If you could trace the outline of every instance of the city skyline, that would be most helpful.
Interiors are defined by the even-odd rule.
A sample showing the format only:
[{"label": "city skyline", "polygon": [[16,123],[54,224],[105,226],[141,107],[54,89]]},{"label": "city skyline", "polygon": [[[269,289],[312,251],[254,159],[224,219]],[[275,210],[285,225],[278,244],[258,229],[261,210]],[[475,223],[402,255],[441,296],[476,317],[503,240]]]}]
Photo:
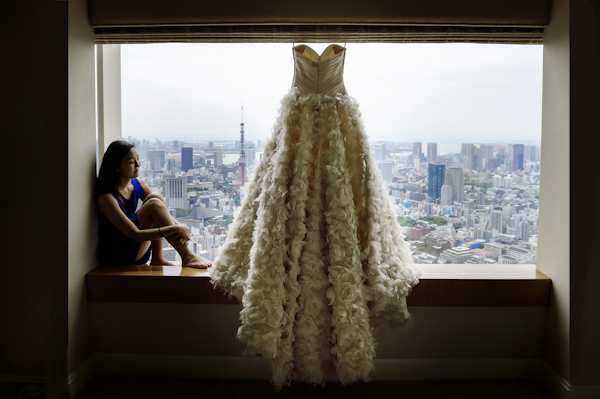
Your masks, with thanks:
[{"label": "city skyline", "polygon": [[[437,154],[437,143],[405,142],[386,142],[373,145],[373,153],[377,165],[381,172],[402,231],[410,243],[413,259],[417,263],[472,263],[481,264],[504,263],[536,263],[540,156],[541,147],[521,144],[485,144],[461,143],[460,150],[450,154]],[[245,195],[246,186],[234,193],[234,186],[239,177],[239,162],[234,160],[236,153],[239,159],[240,142],[236,140],[205,141],[192,143],[181,140],[160,141],[127,137],[136,142],[142,157],[143,168],[141,174],[153,191],[162,192],[173,215],[192,228],[192,251],[213,261],[229,226]],[[256,160],[247,164],[250,177],[262,153],[258,150]],[[248,140],[247,146],[261,149],[261,143]],[[176,259],[176,251],[165,252]]]}]

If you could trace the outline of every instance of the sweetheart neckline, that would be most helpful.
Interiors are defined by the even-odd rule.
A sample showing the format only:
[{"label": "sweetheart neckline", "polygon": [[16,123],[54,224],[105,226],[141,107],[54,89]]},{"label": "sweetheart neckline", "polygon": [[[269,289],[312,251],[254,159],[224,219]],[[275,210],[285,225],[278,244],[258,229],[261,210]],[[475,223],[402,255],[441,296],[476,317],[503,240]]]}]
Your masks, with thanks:
[{"label": "sweetheart neckline", "polygon": [[[322,62],[329,60],[337,56],[342,53],[346,50],[346,48],[338,45],[336,44],[331,44],[325,48],[322,52],[323,53],[319,54],[313,49],[310,46],[306,45],[298,45],[293,47],[294,54],[295,53],[296,53],[308,58],[313,62],[319,63]],[[331,48],[335,46],[342,47],[342,49],[337,53],[336,53],[328,58],[321,60],[321,57]],[[310,50],[313,54],[317,55],[319,59],[318,61],[314,61],[310,56],[306,55],[302,52],[297,51],[298,46],[299,47],[305,47],[305,48]]]}]

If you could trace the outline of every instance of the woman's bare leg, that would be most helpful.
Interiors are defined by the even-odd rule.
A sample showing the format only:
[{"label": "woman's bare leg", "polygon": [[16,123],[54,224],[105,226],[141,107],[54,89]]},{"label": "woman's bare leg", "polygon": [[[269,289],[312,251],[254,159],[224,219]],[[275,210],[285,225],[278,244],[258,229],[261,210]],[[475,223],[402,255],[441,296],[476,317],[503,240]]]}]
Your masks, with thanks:
[{"label": "woman's bare leg", "polygon": [[[163,239],[159,237],[159,239],[151,241],[152,256],[151,260],[150,265],[174,265],[173,263],[165,259],[163,255]],[[144,203],[152,198],[156,198],[160,200],[164,203],[164,197],[158,193],[153,192],[146,196]],[[154,226],[145,226],[142,228],[150,228]]]},{"label": "woman's bare leg", "polygon": [[151,241],[152,255],[150,265],[174,265],[173,263],[167,260],[163,256],[163,239],[162,238]]},{"label": "woman's bare leg", "polygon": [[[151,198],[146,200],[142,206],[138,211],[138,217],[140,228],[147,228],[167,226],[175,224],[175,223],[164,203],[157,198]],[[205,268],[210,267],[211,262],[206,259],[195,254],[185,245],[181,244],[174,234],[165,238],[175,248],[182,258],[182,266],[187,266],[201,268]],[[161,248],[162,251],[162,243]]]},{"label": "woman's bare leg", "polygon": [[138,251],[138,253],[136,257],[136,262],[141,259],[148,250],[148,249],[150,246],[150,242],[148,241],[143,241],[142,243],[141,241],[140,247]]}]

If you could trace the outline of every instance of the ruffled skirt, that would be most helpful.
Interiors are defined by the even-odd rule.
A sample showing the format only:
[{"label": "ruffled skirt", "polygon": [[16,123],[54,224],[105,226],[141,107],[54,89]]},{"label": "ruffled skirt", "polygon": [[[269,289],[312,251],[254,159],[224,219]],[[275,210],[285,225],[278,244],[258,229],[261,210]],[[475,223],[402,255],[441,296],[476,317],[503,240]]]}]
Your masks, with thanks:
[{"label": "ruffled skirt", "polygon": [[244,355],[261,356],[272,364],[272,383],[278,388],[294,379],[322,385],[326,380],[339,380],[346,385],[360,379],[367,380],[372,370],[376,344],[374,333],[379,330],[402,325],[409,319],[405,298],[418,282],[419,273],[413,264],[410,250],[402,235],[381,174],[375,163],[355,100],[345,95],[331,97],[314,94],[300,96],[295,88],[284,98],[272,137],[268,142],[240,210],[227,232],[227,238],[210,270],[212,284],[242,301],[241,322],[236,338],[245,344]]}]

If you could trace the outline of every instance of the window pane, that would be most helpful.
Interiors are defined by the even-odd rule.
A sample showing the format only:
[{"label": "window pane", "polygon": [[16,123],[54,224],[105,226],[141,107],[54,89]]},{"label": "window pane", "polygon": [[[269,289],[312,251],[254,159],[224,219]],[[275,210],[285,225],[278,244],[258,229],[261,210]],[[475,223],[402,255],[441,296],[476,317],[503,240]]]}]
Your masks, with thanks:
[{"label": "window pane", "polygon": [[[411,245],[415,262],[422,263],[536,263],[541,136],[542,45],[460,44],[365,44],[349,43],[347,47],[344,78],[348,93],[358,101],[376,160],[385,180],[400,223]],[[255,166],[260,161],[265,140],[270,137],[281,99],[290,88],[293,75],[292,44],[201,44],[162,44],[122,45],[122,114],[124,139],[135,141],[143,159],[142,177],[154,190],[164,194],[174,215],[193,228],[193,250],[206,258],[213,260],[244,194],[244,187],[236,188],[234,196],[230,195],[239,177],[242,111],[243,102],[244,146],[248,178],[252,178]],[[328,44],[310,44],[319,54]],[[166,248],[166,256],[177,259],[176,251]]]}]

